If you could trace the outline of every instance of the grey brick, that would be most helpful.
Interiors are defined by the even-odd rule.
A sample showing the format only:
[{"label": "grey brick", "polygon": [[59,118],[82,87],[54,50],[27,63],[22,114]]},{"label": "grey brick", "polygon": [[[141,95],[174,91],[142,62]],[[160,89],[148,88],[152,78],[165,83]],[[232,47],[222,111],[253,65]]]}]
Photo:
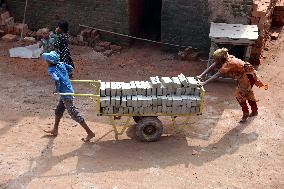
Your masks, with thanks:
[{"label": "grey brick", "polygon": [[162,96],[157,96],[157,105],[160,106],[162,105]]},{"label": "grey brick", "polygon": [[189,83],[186,77],[182,74],[178,75],[178,77],[183,86],[184,87],[188,87],[189,85]]},{"label": "grey brick", "polygon": [[122,96],[125,96],[132,95],[132,91],[130,83],[123,83],[122,86]]},{"label": "grey brick", "polygon": [[172,77],[173,84],[173,88],[181,88],[181,83],[178,77]]},{"label": "grey brick", "polygon": [[167,96],[167,106],[170,107],[173,105],[173,97],[171,96]]},{"label": "grey brick", "polygon": [[158,106],[157,109],[157,113],[162,113],[162,106]]},{"label": "grey brick", "polygon": [[111,106],[115,106],[116,102],[116,97],[115,96],[111,96]]},{"label": "grey brick", "polygon": [[163,107],[166,107],[167,105],[167,100],[168,102],[167,96],[161,96],[162,104]]},{"label": "grey brick", "polygon": [[198,85],[198,81],[193,77],[187,77],[188,83],[189,81],[189,86],[192,88],[196,88]]},{"label": "grey brick", "polygon": [[137,95],[137,90],[136,81],[131,81],[130,84],[132,92],[132,95]]},{"label": "grey brick", "polygon": [[110,82],[106,82],[105,89],[106,96],[110,96],[111,94],[111,86]]},{"label": "grey brick", "polygon": [[115,99],[115,107],[119,107],[117,108],[121,107],[121,97],[120,96],[116,96]]},{"label": "grey brick", "polygon": [[158,100],[157,96],[153,96],[155,95],[151,96],[152,100],[153,107],[159,106],[158,105]]},{"label": "grey brick", "polygon": [[104,82],[100,82],[101,86],[100,87],[100,96],[104,97],[105,95],[106,97],[106,83]]},{"label": "grey brick", "polygon": [[178,106],[181,106],[182,104],[182,97],[180,96],[173,96],[172,99],[173,97],[173,101],[172,106],[176,106],[174,107]]},{"label": "grey brick", "polygon": [[126,97],[127,99],[127,106],[130,107],[132,106],[132,96],[128,96]]},{"label": "grey brick", "polygon": [[150,77],[150,81],[152,84],[153,88],[160,88],[161,87],[161,83],[159,77],[157,76],[155,77]]},{"label": "grey brick", "polygon": [[138,97],[137,102],[137,107],[142,107],[143,100],[143,96],[141,95],[137,95],[137,99]]},{"label": "grey brick", "polygon": [[166,113],[168,114],[172,114],[172,107],[167,107]]},{"label": "grey brick", "polygon": [[148,100],[146,96],[142,96],[142,107],[148,107]]},{"label": "grey brick", "polygon": [[162,113],[166,114],[167,112],[167,107],[166,106],[162,106]]},{"label": "grey brick", "polygon": [[121,106],[123,107],[127,107],[127,99],[124,95],[121,99]]},{"label": "grey brick", "polygon": [[168,87],[172,87],[173,83],[173,82],[170,77],[161,77],[161,82],[163,86]]},{"label": "grey brick", "polygon": [[133,114],[133,107],[128,107],[128,110],[129,114]]},{"label": "grey brick", "polygon": [[138,100],[137,96],[132,96],[132,106],[134,107],[138,107],[138,103],[137,100]]},{"label": "grey brick", "polygon": [[182,95],[182,89],[184,88],[176,88],[176,93],[174,93],[178,96]]}]

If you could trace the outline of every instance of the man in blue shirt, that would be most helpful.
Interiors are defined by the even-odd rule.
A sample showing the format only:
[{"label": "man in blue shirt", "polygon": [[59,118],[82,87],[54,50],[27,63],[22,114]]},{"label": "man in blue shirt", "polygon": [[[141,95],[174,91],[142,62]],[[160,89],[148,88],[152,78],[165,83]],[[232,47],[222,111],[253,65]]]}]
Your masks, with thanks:
[{"label": "man in blue shirt", "polygon": [[[72,86],[71,82],[69,78],[70,73],[72,72],[74,68],[72,66],[59,61],[59,55],[54,51],[49,52],[51,53],[43,53],[42,56],[44,60],[48,63],[48,73],[52,78],[55,82],[56,90],[55,92],[60,93],[74,93],[74,90]],[[87,137],[83,139],[82,140],[86,142],[91,141],[89,140],[96,136],[95,135],[90,129],[86,123],[84,119],[80,114],[77,109],[73,104],[73,96],[68,96],[62,95],[58,104],[55,110],[55,121],[54,128],[51,130],[44,130],[45,132],[54,135],[52,136],[57,136],[58,134],[58,129],[60,120],[62,117],[65,110],[66,108],[71,118],[77,122],[84,128],[87,133]]]}]

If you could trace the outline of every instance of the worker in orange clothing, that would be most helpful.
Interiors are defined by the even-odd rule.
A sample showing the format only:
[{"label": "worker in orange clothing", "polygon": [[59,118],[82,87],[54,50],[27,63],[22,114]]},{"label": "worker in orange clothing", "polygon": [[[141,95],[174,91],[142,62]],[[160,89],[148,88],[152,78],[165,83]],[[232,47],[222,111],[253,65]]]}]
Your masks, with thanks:
[{"label": "worker in orange clothing", "polygon": [[[201,82],[201,85],[205,85],[221,76],[224,77],[230,77],[237,80],[238,84],[235,95],[237,100],[242,108],[243,115],[240,121],[242,123],[247,121],[248,117],[258,116],[258,110],[257,101],[253,92],[252,87],[255,85],[260,88],[268,89],[268,85],[264,84],[259,78],[256,71],[250,63],[241,60],[233,56],[228,54],[228,50],[226,48],[222,48],[215,51],[213,54],[214,63],[200,75],[196,77],[201,79],[209,72],[215,68],[219,69],[217,73],[210,78],[204,82]],[[247,104],[247,100],[249,104],[252,112],[249,115],[249,109]]]}]

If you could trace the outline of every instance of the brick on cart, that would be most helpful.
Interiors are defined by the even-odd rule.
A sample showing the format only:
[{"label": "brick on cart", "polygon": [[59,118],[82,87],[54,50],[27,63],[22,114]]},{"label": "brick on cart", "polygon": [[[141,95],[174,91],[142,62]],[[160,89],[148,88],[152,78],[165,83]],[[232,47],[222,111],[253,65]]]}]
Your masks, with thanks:
[{"label": "brick on cart", "polygon": [[121,107],[121,96],[116,96],[115,99],[115,107],[119,107],[117,108]]},{"label": "brick on cart", "polygon": [[121,106],[123,107],[127,107],[127,97],[125,96],[124,95],[121,99]]},{"label": "brick on cart", "polygon": [[144,82],[146,89],[146,95],[149,96],[154,95],[154,91],[152,86],[150,82],[146,81],[147,82]]},{"label": "brick on cart", "polygon": [[187,77],[187,79],[191,88],[196,88],[198,85],[198,81],[193,77]]},{"label": "brick on cart", "polygon": [[112,88],[110,88],[111,92],[111,96],[116,96],[117,85],[116,82],[111,82],[110,86],[111,85],[110,87]]},{"label": "brick on cart", "polygon": [[123,114],[124,112],[124,108],[123,107],[119,107],[118,110],[118,114]]},{"label": "brick on cart", "polygon": [[142,107],[143,100],[143,96],[141,95],[137,95],[137,107]]},{"label": "brick on cart", "polygon": [[172,87],[173,83],[173,82],[170,77],[161,77],[161,82],[163,86],[168,87]]},{"label": "brick on cart", "polygon": [[137,87],[135,81],[131,81],[130,84],[130,86],[132,91],[132,95],[137,95]]},{"label": "brick on cart", "polygon": [[173,105],[173,97],[171,96],[167,96],[167,106],[170,107]]},{"label": "brick on cart", "polygon": [[148,107],[153,105],[153,101],[152,96],[147,96],[147,99]]},{"label": "brick on cart", "polygon": [[104,82],[100,82],[100,96],[105,97],[106,95],[106,83]]},{"label": "brick on cart", "polygon": [[190,113],[191,112],[192,113],[196,113],[196,107],[192,106],[191,109]]},{"label": "brick on cart", "polygon": [[170,114],[172,114],[172,109],[174,108],[170,107],[167,107],[167,112],[165,113]]},{"label": "brick on cart", "polygon": [[168,102],[167,96],[161,96],[162,104],[163,107],[166,107],[167,105],[167,100]]},{"label": "brick on cart", "polygon": [[181,96],[173,96],[172,99],[173,97],[173,101],[172,106],[175,107],[183,105],[182,104],[182,100]]},{"label": "brick on cart", "polygon": [[167,113],[167,107],[166,106],[162,106],[162,113],[165,114]]},{"label": "brick on cart", "polygon": [[181,74],[179,75],[178,76],[178,77],[180,81],[183,86],[184,87],[188,87],[189,85],[189,83],[186,77],[182,74]]},{"label": "brick on cart", "polygon": [[162,106],[162,96],[157,96],[157,104],[158,106]]},{"label": "brick on cart", "polygon": [[184,95],[181,96],[182,100],[182,106],[187,106],[188,96]]},{"label": "brick on cart", "polygon": [[133,109],[133,114],[136,115],[138,115],[140,111],[140,108],[136,107]]},{"label": "brick on cart", "polygon": [[157,113],[162,113],[162,106],[158,106],[157,109]]},{"label": "brick on cart", "polygon": [[111,105],[113,108],[116,104],[116,97],[115,96],[111,96]]},{"label": "brick on cart", "polygon": [[181,83],[178,77],[172,77],[173,85],[174,88],[181,88]]},{"label": "brick on cart", "polygon": [[147,107],[148,105],[148,101],[146,96],[142,96],[142,107]]},{"label": "brick on cart", "polygon": [[188,112],[187,113],[188,109],[186,106],[182,106],[181,109],[181,114],[187,114]]},{"label": "brick on cart", "polygon": [[194,89],[194,95],[196,96],[200,96],[200,88],[198,87]]},{"label": "brick on cart", "polygon": [[160,88],[161,87],[161,83],[159,77],[157,76],[155,77],[150,77],[150,81],[152,84],[153,88]]},{"label": "brick on cart", "polygon": [[158,107],[157,106],[153,106],[152,109],[153,114],[154,113],[158,113]]},{"label": "brick on cart", "polygon": [[157,96],[153,95],[151,96],[152,100],[153,107],[159,106],[158,105],[158,100]]},{"label": "brick on cart", "polygon": [[133,107],[128,107],[128,110],[129,114],[133,114]]},{"label": "brick on cart", "polygon": [[105,92],[106,96],[111,96],[111,83],[109,82],[105,82]]},{"label": "brick on cart", "polygon": [[122,85],[122,96],[125,96],[132,95],[132,92],[130,83],[122,83],[121,87]]},{"label": "brick on cart", "polygon": [[198,105],[196,108],[195,106],[196,113],[200,113],[200,107]]},{"label": "brick on cart", "polygon": [[128,96],[126,97],[127,99],[127,106],[130,107],[132,106],[132,96]]},{"label": "brick on cart", "polygon": [[123,107],[123,114],[129,114],[128,108],[127,107]]},{"label": "brick on cart", "polygon": [[138,100],[137,96],[132,96],[132,107],[138,107],[138,103],[137,100]]}]

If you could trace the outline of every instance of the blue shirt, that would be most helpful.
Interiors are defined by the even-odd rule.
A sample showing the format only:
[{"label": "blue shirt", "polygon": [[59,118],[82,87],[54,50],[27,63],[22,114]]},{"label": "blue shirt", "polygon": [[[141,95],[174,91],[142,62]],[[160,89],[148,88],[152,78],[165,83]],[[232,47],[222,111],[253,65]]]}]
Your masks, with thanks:
[{"label": "blue shirt", "polygon": [[[70,80],[69,75],[73,70],[74,68],[70,65],[68,65],[62,62],[48,68],[48,73],[56,83],[56,92],[63,93],[74,93],[74,89],[73,88]],[[72,96],[60,96],[64,99],[71,99],[74,97]]]}]

